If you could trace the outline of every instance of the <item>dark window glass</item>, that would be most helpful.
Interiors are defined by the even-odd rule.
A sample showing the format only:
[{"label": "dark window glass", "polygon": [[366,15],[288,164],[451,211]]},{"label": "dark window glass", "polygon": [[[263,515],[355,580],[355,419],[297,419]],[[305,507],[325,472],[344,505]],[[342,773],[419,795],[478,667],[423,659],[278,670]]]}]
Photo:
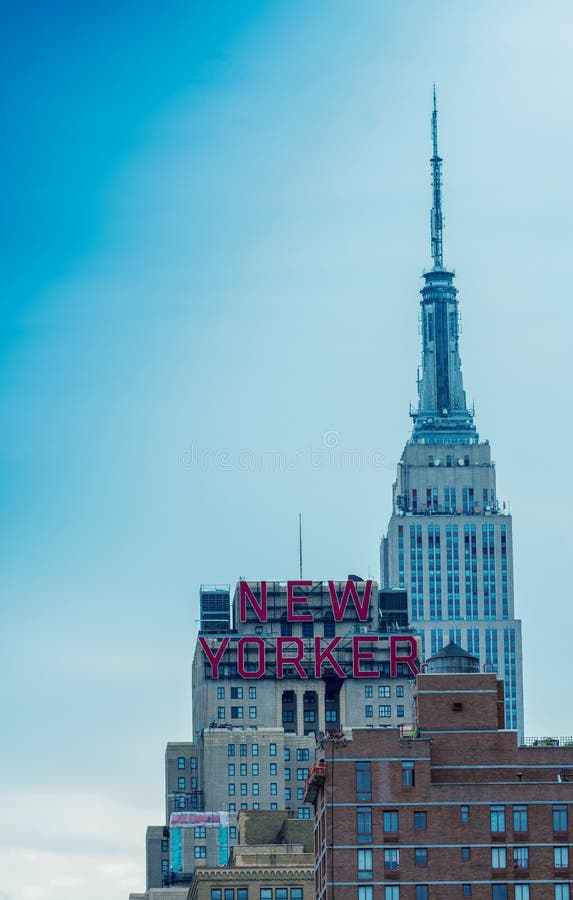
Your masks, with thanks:
[{"label": "dark window glass", "polygon": [[385,810],[383,813],[383,831],[386,833],[398,833],[398,811],[394,810]]},{"label": "dark window glass", "polygon": [[414,787],[415,781],[414,760],[407,760],[402,762],[402,786],[407,787]]},{"label": "dark window glass", "polygon": [[357,800],[370,800],[372,796],[371,785],[371,762],[356,762],[356,796]]},{"label": "dark window glass", "polygon": [[427,829],[427,813],[424,811],[414,811],[414,829]]},{"label": "dark window glass", "polygon": [[372,840],[372,820],[371,807],[361,806],[357,806],[357,842],[370,843]]}]

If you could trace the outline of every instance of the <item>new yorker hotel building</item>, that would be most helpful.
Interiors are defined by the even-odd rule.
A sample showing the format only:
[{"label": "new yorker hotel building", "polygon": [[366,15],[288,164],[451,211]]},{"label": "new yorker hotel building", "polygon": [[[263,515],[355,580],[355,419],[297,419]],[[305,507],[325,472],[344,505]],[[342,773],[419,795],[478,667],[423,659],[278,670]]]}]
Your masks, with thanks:
[{"label": "new yorker hotel building", "polygon": [[377,583],[352,577],[345,581],[238,582],[232,603],[228,586],[202,586],[200,631],[192,665],[192,700],[194,740],[166,745],[165,824],[147,828],[147,889],[189,883],[196,867],[225,864],[237,837],[237,816],[241,810],[287,809],[291,818],[310,819],[312,809],[304,800],[305,783],[316,747],[316,735],[351,727],[383,729],[412,721],[414,676],[418,670],[418,643],[407,625],[405,591],[379,591]]},{"label": "new yorker hotel building", "polygon": [[433,655],[452,639],[478,657],[483,669],[497,672],[505,684],[505,727],[523,732],[523,708],[521,623],[514,616],[512,541],[512,519],[497,497],[495,470],[488,441],[480,441],[464,391],[459,350],[459,315],[454,273],[444,266],[442,240],[441,159],[438,154],[435,96],[432,118],[433,155],[432,159],[433,205],[431,215],[432,268],[425,273],[421,296],[422,365],[418,380],[418,408],[411,412],[414,428],[400,460],[393,495],[393,512],[381,546],[381,585],[407,589],[409,620],[421,638],[423,659]]}]

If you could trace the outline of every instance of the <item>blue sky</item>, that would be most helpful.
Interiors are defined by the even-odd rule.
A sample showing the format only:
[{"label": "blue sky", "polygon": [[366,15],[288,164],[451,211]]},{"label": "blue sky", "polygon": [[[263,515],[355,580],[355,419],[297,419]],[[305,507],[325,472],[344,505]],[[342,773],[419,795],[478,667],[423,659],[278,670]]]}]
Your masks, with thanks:
[{"label": "blue sky", "polygon": [[[378,573],[378,542],[388,519],[395,466],[410,429],[407,404],[415,399],[419,275],[429,261],[431,85],[437,82],[444,167],[445,260],[456,268],[463,320],[462,353],[466,391],[476,404],[478,429],[492,444],[500,497],[510,501],[514,519],[516,608],[524,623],[527,734],[573,734],[573,713],[561,698],[571,678],[569,536],[572,483],[567,458],[573,432],[568,412],[572,179],[570,5],[565,2],[398,2],[335,0],[73,3],[7,4],[3,15],[0,249],[2,272],[0,379],[2,498],[0,517],[1,703],[8,736],[0,752],[0,900],[120,900],[144,885],[144,828],[162,818],[164,742],[190,737],[190,670],[200,583],[288,577],[297,572],[297,514],[303,512],[305,573],[315,578]],[[284,464],[268,464],[270,450],[284,454]],[[348,450],[358,451],[351,465],[340,464]]]}]

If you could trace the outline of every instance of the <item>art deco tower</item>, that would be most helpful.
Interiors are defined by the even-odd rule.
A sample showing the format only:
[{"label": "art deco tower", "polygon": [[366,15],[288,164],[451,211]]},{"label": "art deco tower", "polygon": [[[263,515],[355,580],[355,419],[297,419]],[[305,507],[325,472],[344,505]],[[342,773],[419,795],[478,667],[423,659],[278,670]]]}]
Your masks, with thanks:
[{"label": "art deco tower", "polygon": [[494,468],[488,441],[480,441],[464,391],[459,348],[459,320],[457,292],[453,271],[444,266],[442,236],[441,158],[438,154],[436,94],[431,120],[433,152],[431,160],[433,203],[431,214],[431,242],[432,268],[425,273],[421,296],[422,367],[418,379],[418,408],[411,411],[413,430],[400,459],[393,491],[393,510],[386,535],[381,541],[381,586],[407,589],[410,621],[422,638],[423,658],[433,655],[452,639],[480,658],[481,666],[502,676],[505,684],[505,726],[523,733],[523,709],[521,623],[514,616],[511,516],[498,501]]}]

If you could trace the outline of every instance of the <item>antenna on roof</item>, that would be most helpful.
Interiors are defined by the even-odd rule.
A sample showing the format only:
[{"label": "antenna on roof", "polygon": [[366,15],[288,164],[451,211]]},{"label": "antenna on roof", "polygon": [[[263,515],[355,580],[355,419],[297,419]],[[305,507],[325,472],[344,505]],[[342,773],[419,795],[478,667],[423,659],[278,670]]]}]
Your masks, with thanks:
[{"label": "antenna on roof", "polygon": [[299,570],[300,580],[302,580],[302,516],[299,512]]}]

